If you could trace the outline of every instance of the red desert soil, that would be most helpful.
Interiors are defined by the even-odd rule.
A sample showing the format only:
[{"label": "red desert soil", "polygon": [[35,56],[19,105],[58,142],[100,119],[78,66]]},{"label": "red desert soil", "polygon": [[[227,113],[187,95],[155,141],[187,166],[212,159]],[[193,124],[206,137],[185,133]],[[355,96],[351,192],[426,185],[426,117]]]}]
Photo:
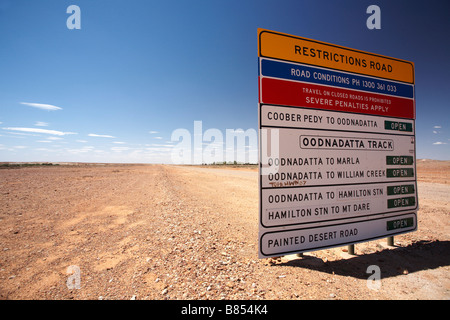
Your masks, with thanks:
[{"label": "red desert soil", "polygon": [[[43,166],[0,170],[0,299],[267,299],[450,299],[450,162],[426,160],[417,162],[419,202],[418,231],[395,237],[395,247],[387,247],[385,239],[359,244],[355,247],[356,256],[348,256],[344,247],[305,253],[303,258],[257,259],[258,223],[258,175],[256,169],[209,168],[159,165],[109,165]],[[369,289],[367,267],[376,264],[381,270],[381,289]],[[72,275],[71,266],[79,267],[81,288],[68,289],[67,282]]]}]

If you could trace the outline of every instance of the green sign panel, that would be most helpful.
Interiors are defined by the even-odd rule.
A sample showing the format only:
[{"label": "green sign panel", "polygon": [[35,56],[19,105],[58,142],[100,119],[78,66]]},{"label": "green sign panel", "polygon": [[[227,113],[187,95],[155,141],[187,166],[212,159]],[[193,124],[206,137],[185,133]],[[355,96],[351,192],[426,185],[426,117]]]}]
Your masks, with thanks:
[{"label": "green sign panel", "polygon": [[401,122],[391,121],[385,121],[385,130],[389,130],[402,131],[411,132],[413,131],[412,124],[412,123]]},{"label": "green sign panel", "polygon": [[389,178],[411,177],[414,177],[414,169],[412,168],[396,168],[394,169],[387,169],[386,172],[386,176]]},{"label": "green sign panel", "polygon": [[389,208],[404,207],[415,206],[416,202],[416,201],[415,197],[403,197],[405,198],[400,198],[388,199],[387,203],[388,207]]},{"label": "green sign panel", "polygon": [[414,194],[415,192],[415,187],[412,183],[411,185],[407,185],[389,186],[387,188],[387,194],[389,195],[408,194]]},{"label": "green sign panel", "polygon": [[386,159],[386,164],[389,165],[412,165],[413,163],[413,156],[387,156]]},{"label": "green sign panel", "polygon": [[400,219],[387,221],[387,231],[404,228],[407,228],[413,226],[414,223],[413,218],[403,218],[405,219]]}]

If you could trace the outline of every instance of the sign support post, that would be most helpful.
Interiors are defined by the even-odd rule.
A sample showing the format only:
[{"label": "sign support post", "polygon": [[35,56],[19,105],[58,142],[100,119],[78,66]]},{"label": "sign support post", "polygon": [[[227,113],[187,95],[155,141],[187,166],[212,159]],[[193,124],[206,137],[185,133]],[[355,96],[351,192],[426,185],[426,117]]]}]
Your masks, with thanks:
[{"label": "sign support post", "polygon": [[392,247],[393,245],[394,247],[394,237],[392,236],[390,237],[388,237],[387,240],[387,245]]},{"label": "sign support post", "polygon": [[355,255],[355,245],[353,244],[349,245],[348,246],[348,254],[351,255]]}]

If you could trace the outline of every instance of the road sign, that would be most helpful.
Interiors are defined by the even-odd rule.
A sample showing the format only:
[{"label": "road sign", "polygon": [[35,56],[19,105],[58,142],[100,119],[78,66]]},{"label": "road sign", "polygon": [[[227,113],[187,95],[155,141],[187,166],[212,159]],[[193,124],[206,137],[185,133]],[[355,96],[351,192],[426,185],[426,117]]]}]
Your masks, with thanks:
[{"label": "road sign", "polygon": [[259,183],[260,197],[259,258],[314,250],[376,239],[416,230],[417,226],[416,212],[418,207],[415,162],[415,116],[414,67],[411,62],[267,30],[258,29],[259,62],[259,98],[260,158]]}]

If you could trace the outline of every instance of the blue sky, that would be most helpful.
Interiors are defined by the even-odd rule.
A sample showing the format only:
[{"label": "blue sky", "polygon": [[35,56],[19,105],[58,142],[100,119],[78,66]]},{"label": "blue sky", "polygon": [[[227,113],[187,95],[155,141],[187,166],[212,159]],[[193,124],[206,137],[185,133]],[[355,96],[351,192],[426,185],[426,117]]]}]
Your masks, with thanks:
[{"label": "blue sky", "polygon": [[[173,131],[182,127],[194,133],[194,121],[202,121],[203,131],[213,127],[225,133],[226,129],[257,130],[258,77],[257,64],[257,28],[264,28],[415,62],[416,92],[416,158],[450,160],[450,118],[448,108],[450,97],[450,43],[447,36],[450,31],[450,1],[299,1],[235,1],[67,0],[0,0],[0,161],[160,162],[171,163],[170,153],[176,142],[170,140]],[[366,9],[371,3],[381,7],[381,30],[368,30]],[[81,29],[68,30],[66,22],[70,15],[65,10],[71,5],[78,5],[81,11]]]}]

